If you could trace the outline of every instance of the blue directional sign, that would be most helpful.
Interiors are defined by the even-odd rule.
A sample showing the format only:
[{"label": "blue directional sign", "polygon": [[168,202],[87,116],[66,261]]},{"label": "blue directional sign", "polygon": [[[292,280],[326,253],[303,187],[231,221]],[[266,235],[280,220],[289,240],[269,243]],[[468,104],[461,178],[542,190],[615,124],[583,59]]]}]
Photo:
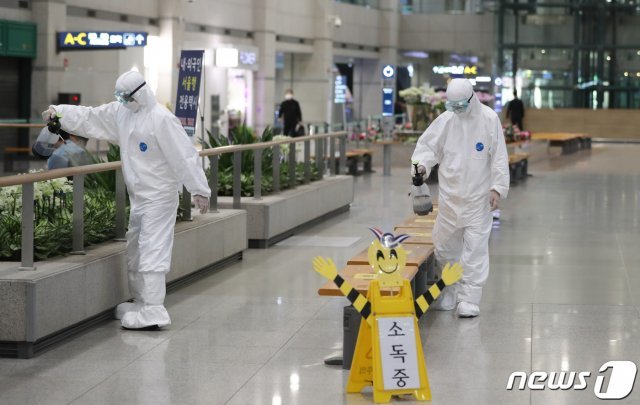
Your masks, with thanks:
[{"label": "blue directional sign", "polygon": [[385,65],[382,69],[382,75],[384,79],[390,79],[394,77],[395,75],[395,67],[391,65]]},{"label": "blue directional sign", "polygon": [[382,90],[383,94],[382,101],[383,99],[382,114],[384,116],[393,116],[394,110],[394,89],[389,87],[384,87]]},{"label": "blue directional sign", "polygon": [[108,31],[104,32],[96,31],[74,31],[70,32],[57,32],[57,40],[58,50],[101,49],[120,49],[128,47],[146,46],[148,33],[146,32],[114,32]]}]

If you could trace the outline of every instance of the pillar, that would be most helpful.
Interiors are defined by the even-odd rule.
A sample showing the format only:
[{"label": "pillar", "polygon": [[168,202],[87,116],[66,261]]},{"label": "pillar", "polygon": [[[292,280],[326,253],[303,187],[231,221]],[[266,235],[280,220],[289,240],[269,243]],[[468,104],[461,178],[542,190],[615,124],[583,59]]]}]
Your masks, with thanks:
[{"label": "pillar", "polygon": [[256,0],[254,6],[254,28],[254,43],[259,49],[259,67],[255,74],[253,84],[254,95],[253,99],[254,117],[254,123],[256,134],[261,134],[267,126],[272,126],[276,100],[275,89],[276,65],[276,30],[278,22],[275,0]]},{"label": "pillar", "polygon": [[37,54],[34,62],[32,78],[31,103],[32,109],[30,116],[37,117],[50,105],[55,104],[62,80],[62,76],[64,72],[64,57],[56,52],[56,32],[66,30],[66,5],[64,0],[32,0],[32,17],[37,26]]},{"label": "pillar", "polygon": [[176,98],[178,76],[179,72],[177,66],[182,48],[185,29],[182,6],[182,2],[171,0],[160,0],[158,5],[159,17],[159,35],[164,46],[170,54],[165,61],[165,66],[161,66],[158,73],[158,87],[156,96],[158,101],[164,104],[168,102],[174,111]]}]

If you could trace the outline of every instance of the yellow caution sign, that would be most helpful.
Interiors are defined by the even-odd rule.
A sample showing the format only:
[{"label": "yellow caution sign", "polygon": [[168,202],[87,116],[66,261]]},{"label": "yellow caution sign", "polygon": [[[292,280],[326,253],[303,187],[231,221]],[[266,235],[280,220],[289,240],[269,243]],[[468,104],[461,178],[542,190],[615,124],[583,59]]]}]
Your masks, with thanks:
[{"label": "yellow caution sign", "polygon": [[414,303],[409,282],[405,280],[399,295],[387,297],[381,296],[379,281],[373,280],[369,287],[368,299],[372,303],[373,321],[371,326],[365,322],[361,323],[347,387],[347,393],[357,393],[367,386],[373,385],[374,403],[388,403],[393,395],[412,394],[416,400],[426,401],[432,399],[420,336],[414,309]]},{"label": "yellow caution sign", "polygon": [[[441,279],[426,292],[414,300],[409,281],[401,278],[401,271],[405,264],[406,252],[400,244],[408,235],[395,235],[372,228],[378,238],[371,244],[369,252],[370,263],[380,276],[371,280],[366,298],[361,294],[347,281],[339,275],[332,260],[319,257],[314,258],[313,265],[315,271],[336,283],[340,290],[350,301],[366,322],[361,322],[355,351],[347,386],[347,393],[357,393],[367,386],[373,386],[374,403],[388,403],[393,395],[411,394],[419,401],[431,400],[431,395],[425,361],[417,322],[445,287],[457,282],[462,276],[463,269],[458,262],[451,267],[448,263],[443,270]],[[399,287],[399,291],[396,295],[382,296],[380,288]]]}]

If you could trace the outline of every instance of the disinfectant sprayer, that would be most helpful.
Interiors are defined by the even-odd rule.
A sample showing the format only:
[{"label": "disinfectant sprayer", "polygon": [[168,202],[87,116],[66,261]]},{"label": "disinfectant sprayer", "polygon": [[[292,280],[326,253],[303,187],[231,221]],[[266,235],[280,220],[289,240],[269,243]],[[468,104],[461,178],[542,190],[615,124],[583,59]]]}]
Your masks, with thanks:
[{"label": "disinfectant sprayer", "polygon": [[426,215],[433,211],[433,207],[428,186],[424,181],[422,174],[418,172],[418,162],[412,162],[414,166],[414,175],[412,178],[411,197],[412,195],[413,209],[414,213],[420,216]]}]

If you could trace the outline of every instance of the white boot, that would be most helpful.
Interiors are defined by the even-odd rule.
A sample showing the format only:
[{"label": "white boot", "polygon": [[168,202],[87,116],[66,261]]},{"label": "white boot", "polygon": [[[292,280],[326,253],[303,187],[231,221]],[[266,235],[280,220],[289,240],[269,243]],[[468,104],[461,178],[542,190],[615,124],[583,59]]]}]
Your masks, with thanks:
[{"label": "white boot", "polygon": [[461,318],[468,318],[477,317],[480,311],[478,305],[467,302],[462,301],[458,303],[456,311],[456,315]]},{"label": "white boot", "polygon": [[442,292],[438,299],[431,304],[430,308],[440,311],[448,311],[452,310],[456,308],[456,285],[452,285],[445,288]]},{"label": "white boot", "polygon": [[115,315],[115,319],[121,320],[126,313],[135,310],[138,306],[139,308],[139,304],[135,302],[125,302],[120,304],[116,307],[114,317]]},{"label": "white boot", "polygon": [[121,320],[126,312],[132,311],[139,307],[142,300],[140,293],[143,287],[143,279],[141,273],[132,271],[128,271],[128,285],[130,294],[133,296],[133,302],[123,302],[117,306],[114,315],[115,319]]},{"label": "white boot", "polygon": [[155,326],[160,327],[169,326],[171,322],[169,315],[166,309],[163,305],[166,293],[166,274],[162,272],[145,272],[140,274],[140,295],[141,301],[129,311],[122,316],[121,323],[124,328],[131,329],[141,329]]}]

